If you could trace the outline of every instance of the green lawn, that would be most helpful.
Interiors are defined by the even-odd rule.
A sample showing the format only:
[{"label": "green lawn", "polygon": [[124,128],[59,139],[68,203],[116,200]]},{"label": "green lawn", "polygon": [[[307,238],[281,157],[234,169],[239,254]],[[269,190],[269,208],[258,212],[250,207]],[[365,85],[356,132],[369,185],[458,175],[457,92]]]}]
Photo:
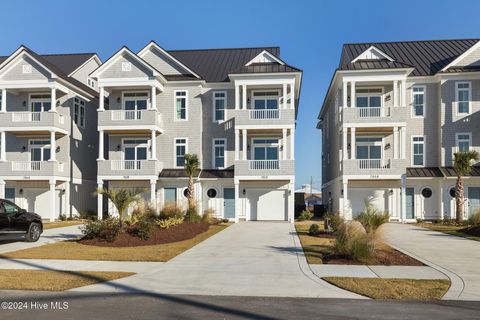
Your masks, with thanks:
[{"label": "green lawn", "polygon": [[447,234],[465,238],[476,241],[480,241],[480,237],[478,236],[473,236],[465,234],[461,232],[459,232],[459,230],[465,228],[465,226],[458,226],[448,225],[433,223],[418,223],[417,225],[421,227],[440,232]]}]

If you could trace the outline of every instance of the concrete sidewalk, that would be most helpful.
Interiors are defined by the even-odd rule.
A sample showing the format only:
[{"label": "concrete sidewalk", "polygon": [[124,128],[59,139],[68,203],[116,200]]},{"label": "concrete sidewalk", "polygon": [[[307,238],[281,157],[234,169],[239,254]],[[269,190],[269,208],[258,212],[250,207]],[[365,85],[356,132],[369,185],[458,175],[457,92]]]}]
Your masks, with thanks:
[{"label": "concrete sidewalk", "polygon": [[357,265],[342,265],[327,264],[323,265],[310,265],[310,267],[315,274],[320,277],[348,277],[371,278],[398,279],[449,279],[446,275],[428,266],[383,266],[377,265],[373,266]]},{"label": "concrete sidewalk", "polygon": [[4,235],[0,235],[0,254],[25,249],[42,246],[43,245],[60,241],[75,239],[81,237],[80,225],[49,229],[43,232],[40,238],[37,242],[24,242],[24,236],[17,234]]}]

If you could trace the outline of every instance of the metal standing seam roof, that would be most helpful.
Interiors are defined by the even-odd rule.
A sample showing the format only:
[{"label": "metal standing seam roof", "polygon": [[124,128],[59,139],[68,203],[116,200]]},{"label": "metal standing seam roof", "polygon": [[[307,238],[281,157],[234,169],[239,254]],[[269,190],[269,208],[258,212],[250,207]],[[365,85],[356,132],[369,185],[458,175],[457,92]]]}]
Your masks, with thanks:
[{"label": "metal standing seam roof", "polygon": [[[198,174],[195,178],[234,178],[234,169],[227,169],[222,170],[218,169],[204,169],[200,170]],[[184,169],[163,169],[159,174],[159,178],[188,178],[188,177]]]},{"label": "metal standing seam roof", "polygon": [[[427,76],[434,75],[478,42],[480,39],[461,39],[457,40],[438,40],[416,41],[392,42],[364,43],[344,44],[339,67],[340,70],[352,70],[351,61],[357,57],[371,46],[375,47],[392,58],[395,62],[405,64],[414,67],[414,69],[410,76]],[[358,70],[364,69],[358,64]],[[361,60],[352,64],[357,65]]]},{"label": "metal standing seam roof", "polygon": [[[456,170],[452,167],[408,167],[407,170],[407,177],[412,178],[433,178],[452,177],[456,177]],[[465,175],[467,176],[476,177],[480,176],[480,167],[474,166],[469,174]]]}]

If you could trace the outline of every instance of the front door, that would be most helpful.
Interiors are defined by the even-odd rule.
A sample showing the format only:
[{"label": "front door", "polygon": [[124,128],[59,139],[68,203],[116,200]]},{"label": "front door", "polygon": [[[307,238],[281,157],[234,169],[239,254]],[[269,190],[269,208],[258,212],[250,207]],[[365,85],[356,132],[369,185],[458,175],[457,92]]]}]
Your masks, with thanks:
[{"label": "front door", "polygon": [[224,188],[224,218],[235,218],[235,189],[233,188]]},{"label": "front door", "polygon": [[468,190],[468,216],[472,216],[476,211],[480,209],[480,187],[469,187]]},{"label": "front door", "polygon": [[406,219],[414,219],[415,213],[414,215],[415,210],[414,197],[415,197],[414,192],[414,188],[406,188]]}]

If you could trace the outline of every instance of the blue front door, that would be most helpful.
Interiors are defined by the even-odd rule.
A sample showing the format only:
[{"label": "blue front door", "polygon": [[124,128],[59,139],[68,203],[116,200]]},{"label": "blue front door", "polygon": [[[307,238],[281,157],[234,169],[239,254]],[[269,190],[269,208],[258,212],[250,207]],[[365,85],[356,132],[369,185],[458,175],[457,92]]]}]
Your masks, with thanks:
[{"label": "blue front door", "polygon": [[480,187],[469,187],[468,190],[468,216],[472,216],[476,211],[480,209]]},{"label": "blue front door", "polygon": [[233,188],[224,188],[224,218],[235,218],[235,189]]},{"label": "blue front door", "polygon": [[415,206],[414,203],[414,188],[406,188],[406,219],[413,219],[414,217]]}]

